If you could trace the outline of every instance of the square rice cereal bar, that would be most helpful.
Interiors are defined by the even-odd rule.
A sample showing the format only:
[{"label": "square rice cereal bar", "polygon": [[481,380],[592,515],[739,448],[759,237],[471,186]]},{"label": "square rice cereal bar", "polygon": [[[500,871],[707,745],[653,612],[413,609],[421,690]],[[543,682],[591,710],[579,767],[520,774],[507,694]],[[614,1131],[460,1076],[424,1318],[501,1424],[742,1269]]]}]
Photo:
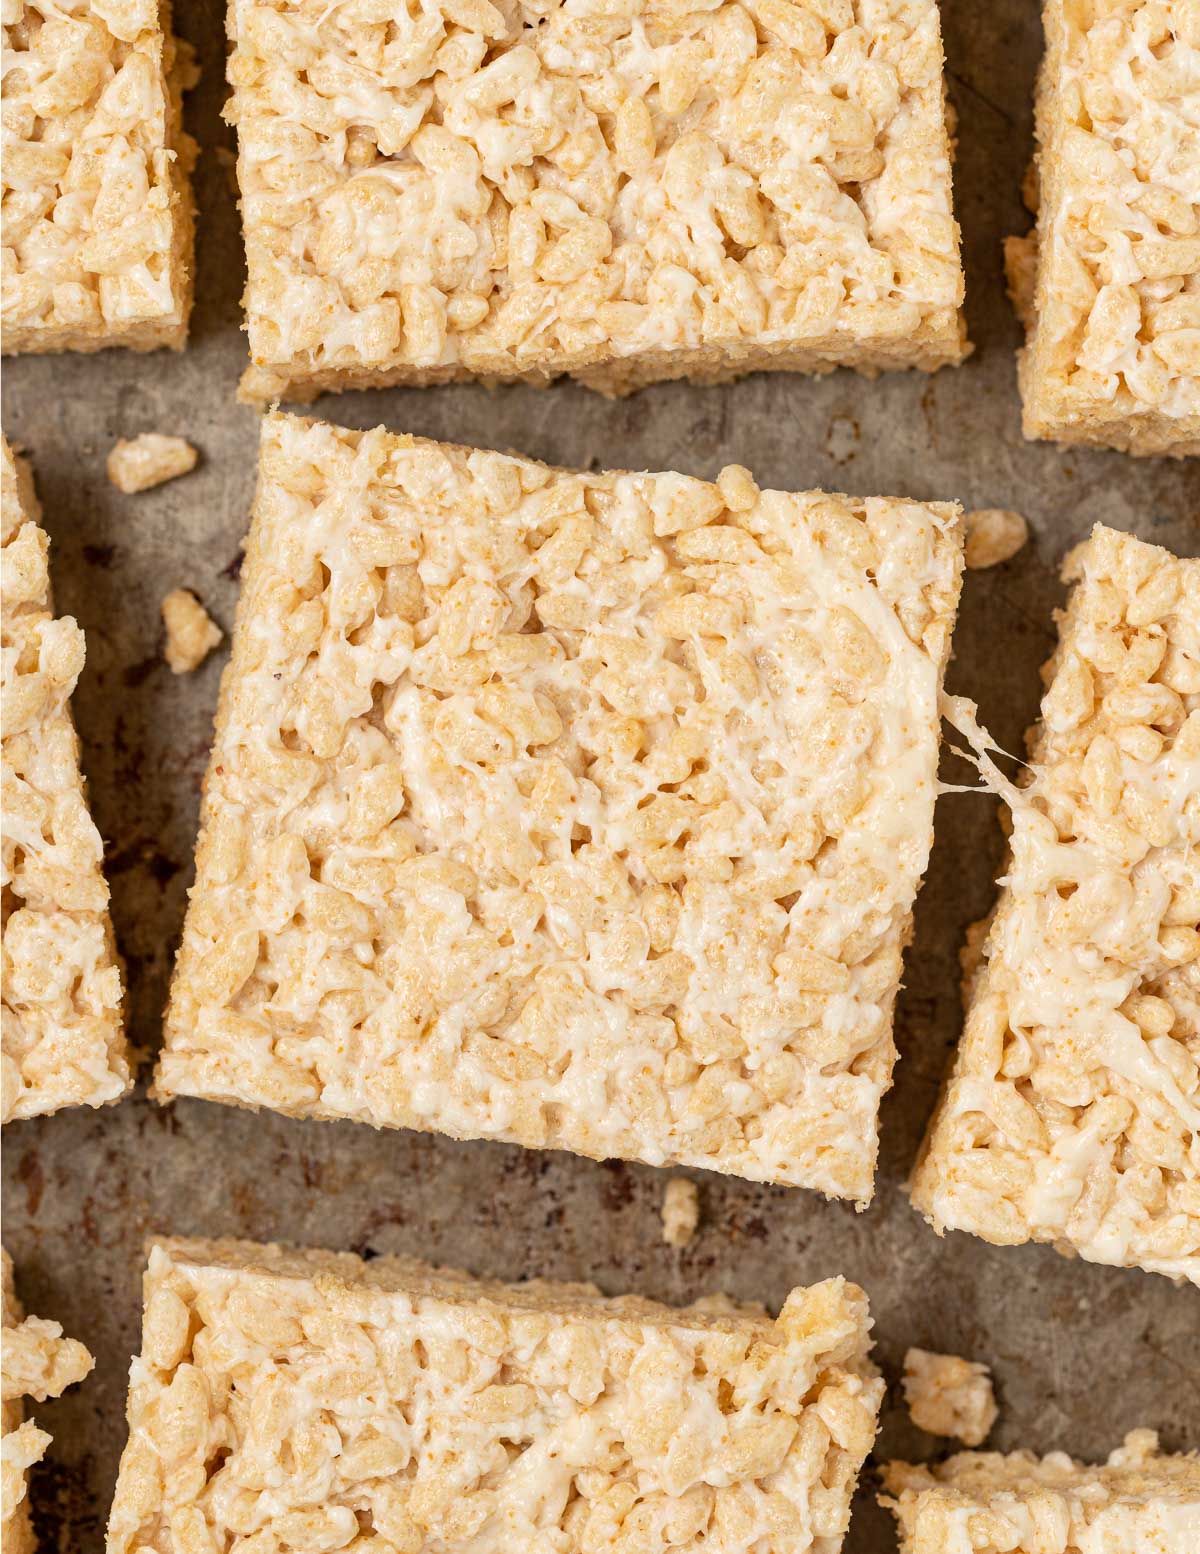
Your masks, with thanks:
[{"label": "square rice cereal bar", "polygon": [[1031,749],[1028,786],[1004,785],[1012,813],[1011,853],[1001,896],[982,942],[983,958],[969,978],[966,1030],[914,1176],[913,1201],[937,1229],[966,1229],[998,1244],[1045,1240],[1092,1261],[1145,1268],[1200,1283],[1200,559],[1184,559],[1099,525],[1069,559],[1066,575],[1074,580]]},{"label": "square rice cereal bar", "polygon": [[896,500],[760,492],[744,469],[728,467],[715,485],[676,474],[577,474],[495,454],[273,415],[264,422],[258,494],[206,789],[197,864],[156,1080],[160,1099],[187,1094],[279,1111],[712,1169],[870,1200],[879,1102],[893,1070],[892,1010],[914,901],[931,843],[939,732],[938,696],[960,581],[959,510]]},{"label": "square rice cereal bar", "polygon": [[72,617],[54,619],[47,565],[48,537],[38,524],[40,514],[27,465],[2,444],[0,585],[2,633],[2,862],[3,910],[0,961],[2,1058],[0,1121],[45,1114],[73,1104],[99,1105],[117,1100],[132,1087],[123,1025],[121,976],[108,909],[109,891],[102,870],[102,842],[88,810],[69,700],[85,660],[84,635]]},{"label": "square rice cereal bar", "polygon": [[1132,1431],[1104,1466],[1087,1466],[1058,1451],[1039,1459],[1031,1453],[962,1452],[937,1465],[915,1466],[894,1461],[882,1471],[887,1494],[880,1499],[896,1513],[903,1554],[1066,1554],[1109,1551],[1113,1554],[1195,1554],[1200,1547],[1200,1457],[1162,1454],[1153,1430]]},{"label": "square rice cereal bar", "polygon": [[192,300],[193,205],[188,178],[196,147],[181,128],[181,95],[196,78],[189,48],[173,39],[167,0],[4,0],[2,215],[3,266],[0,341],[4,352],[94,351],[118,345],[141,351],[184,346]]},{"label": "square rice cereal bar", "polygon": [[2,1468],[0,1472],[0,1549],[3,1554],[33,1554],[35,1543],[27,1496],[29,1469],[42,1459],[53,1437],[24,1419],[22,1400],[28,1397],[40,1402],[60,1396],[67,1387],[85,1378],[93,1369],[94,1359],[80,1342],[64,1338],[59,1323],[36,1318],[26,1318],[15,1295],[12,1264],[7,1252],[0,1248],[0,1292],[3,1339],[0,1345],[0,1423],[2,1427]]},{"label": "square rice cereal bar", "polygon": [[939,17],[935,0],[706,0],[581,0],[564,7],[538,1],[440,0],[409,9],[359,0],[230,0],[233,101],[249,280],[246,303],[251,359],[242,394],[253,402],[312,399],[319,391],[473,377],[543,381],[567,372],[612,395],[667,377],[711,381],[765,368],[822,373],[843,364],[867,371],[958,363],[966,353],[958,231],[953,215]]},{"label": "square rice cereal bar", "polygon": [[1046,49],[1037,98],[1039,213],[1036,234],[1008,242],[1010,281],[1029,333],[1019,370],[1026,437],[1108,446],[1134,454],[1200,455],[1200,3],[1196,0],[1045,0]]},{"label": "square rice cereal bar", "polygon": [[396,1551],[406,1554],[524,1554],[672,1548],[728,1554],[768,1547],[780,1554],[834,1554],[841,1548],[857,1474],[873,1442],[883,1387],[869,1358],[870,1321],[863,1291],[839,1278],[793,1290],[777,1320],[719,1297],[679,1310],[635,1297],[606,1299],[590,1284],[496,1284],[391,1255],[365,1263],[351,1255],[231,1242],[165,1240],[153,1246],[146,1275],[142,1354],[133,1362],[125,1447],[108,1532],[108,1554],[177,1554],[206,1549]]}]

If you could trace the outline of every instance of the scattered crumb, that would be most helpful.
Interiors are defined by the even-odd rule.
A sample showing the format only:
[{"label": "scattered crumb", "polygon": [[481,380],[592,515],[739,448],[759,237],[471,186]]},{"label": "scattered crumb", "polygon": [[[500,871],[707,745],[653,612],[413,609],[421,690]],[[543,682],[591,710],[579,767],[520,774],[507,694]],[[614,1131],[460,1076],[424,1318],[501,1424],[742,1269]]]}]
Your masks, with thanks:
[{"label": "scattered crumb", "polygon": [[970,512],[966,515],[965,565],[972,570],[988,568],[1009,560],[1024,546],[1030,536],[1027,520],[1015,511],[999,509],[984,509]]},{"label": "scattered crumb", "polygon": [[1019,320],[1026,329],[1031,328],[1035,307],[1036,278],[1038,250],[1035,232],[1022,237],[1008,237],[1004,239],[1004,262],[1007,291]]},{"label": "scattered crumb", "polygon": [[909,1348],[904,1361],[903,1390],[913,1422],[931,1434],[958,1439],[971,1448],[983,1443],[998,1415],[988,1366],[956,1356]]},{"label": "scattered crumb", "polygon": [[1036,216],[1039,210],[1040,202],[1040,181],[1038,167],[1036,159],[1031,159],[1024,173],[1021,186],[1021,194],[1022,200],[1029,212]]},{"label": "scattered crumb", "polygon": [[211,650],[221,641],[223,634],[194,594],[185,589],[175,589],[163,599],[160,609],[166,630],[165,658],[173,673],[182,674],[196,669]]},{"label": "scattered crumb", "polygon": [[682,1177],[673,1177],[667,1182],[662,1209],[663,1241],[674,1247],[684,1247],[691,1241],[697,1229],[699,1218],[699,1197],[697,1185],[689,1179]]},{"label": "scattered crumb", "polygon": [[124,493],[131,494],[146,490],[191,471],[197,463],[197,451],[182,437],[153,433],[143,433],[131,440],[120,439],[109,454],[106,463],[107,474],[111,482]]}]

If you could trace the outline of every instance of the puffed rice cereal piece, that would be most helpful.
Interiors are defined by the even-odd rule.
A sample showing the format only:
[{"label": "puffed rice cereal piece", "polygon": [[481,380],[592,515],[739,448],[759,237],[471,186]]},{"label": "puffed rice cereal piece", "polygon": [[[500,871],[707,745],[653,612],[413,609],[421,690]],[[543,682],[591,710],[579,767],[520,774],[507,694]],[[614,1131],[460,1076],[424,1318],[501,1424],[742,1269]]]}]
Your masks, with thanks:
[{"label": "puffed rice cereal piece", "polygon": [[119,439],[107,457],[106,468],[109,481],[125,494],[139,493],[190,472],[196,465],[198,456],[195,448],[182,437],[157,433],[143,433],[132,439]]},{"label": "puffed rice cereal piece", "polygon": [[189,177],[196,146],[181,128],[181,98],[196,78],[190,49],[173,38],[168,0],[65,0],[6,0],[3,17],[2,289],[0,335],[3,352],[92,351],[118,345],[141,351],[185,344],[192,299],[193,208]]},{"label": "puffed rice cereal piece", "polygon": [[166,1240],[153,1245],[146,1277],[142,1353],[133,1363],[128,1408],[129,1430],[108,1530],[108,1554],[169,1554],[241,1547],[256,1554],[328,1550],[511,1554],[687,1549],[726,1554],[767,1547],[836,1554],[848,1523],[853,1485],[874,1439],[882,1387],[869,1358],[869,1315],[864,1292],[839,1278],[792,1292],[777,1320],[722,1300],[676,1310],[633,1296],[605,1300],[592,1286],[540,1282],[505,1286],[390,1255],[364,1263],[352,1255],[229,1242]]},{"label": "puffed rice cereal piece", "polygon": [[193,671],[201,664],[210,651],[220,643],[223,633],[194,594],[184,589],[175,589],[165,596],[160,607],[166,634],[164,655],[171,670],[177,675]]},{"label": "puffed rice cereal piece", "polygon": [[249,279],[246,300],[251,359],[241,394],[258,405],[350,388],[476,377],[544,381],[567,372],[609,395],[667,377],[712,381],[766,368],[822,373],[842,364],[864,371],[957,364],[966,354],[958,231],[953,214],[938,5],[932,0],[709,0],[691,7],[668,0],[578,0],[566,7],[525,0],[500,8],[486,0],[437,0],[413,9],[309,0],[231,0],[231,78]]},{"label": "puffed rice cereal piece", "polygon": [[1008,252],[1010,285],[1027,312],[1027,343],[1019,358],[1026,437],[1113,447],[1134,454],[1200,455],[1200,36],[1200,0],[1045,0],[1044,15],[1047,43],[1037,96],[1039,206],[1035,241],[1036,283],[1030,305],[1021,271],[1027,255],[1018,248]]},{"label": "puffed rice cereal piece", "polygon": [[42,1459],[53,1438],[46,1432],[23,1420],[22,1398],[30,1397],[39,1402],[59,1396],[70,1386],[86,1378],[95,1362],[83,1344],[63,1337],[59,1323],[25,1316],[15,1295],[12,1264],[7,1251],[0,1249],[3,1341],[0,1345],[0,1410],[2,1429],[2,1464],[0,1478],[0,1554],[33,1554],[35,1544],[27,1497],[27,1471]]},{"label": "puffed rice cereal piece", "polygon": [[986,569],[1008,561],[1022,549],[1029,537],[1029,527],[1026,519],[1016,511],[1000,509],[981,509],[968,512],[965,517],[965,566],[971,570]]},{"label": "puffed rice cereal piece", "polygon": [[1103,1466],[1087,1466],[1058,1451],[1039,1458],[1027,1451],[1000,1453],[962,1452],[937,1465],[917,1466],[893,1461],[882,1470],[886,1493],[879,1499],[897,1515],[902,1554],[1080,1554],[1121,1551],[1125,1554],[1193,1554],[1200,1545],[1200,1456],[1161,1454],[1155,1431],[1135,1429]]},{"label": "puffed rice cereal piece", "polygon": [[31,1117],[76,1104],[100,1105],[120,1099],[132,1085],[123,1026],[121,977],[108,908],[109,893],[102,869],[102,843],[88,810],[69,700],[84,662],[85,638],[72,617],[54,618],[47,565],[48,537],[39,526],[40,513],[28,467],[2,443],[0,587],[3,654],[2,706],[3,884],[0,1120]]},{"label": "puffed rice cereal piece", "polygon": [[932,1434],[957,1439],[972,1447],[979,1446],[986,1438],[998,1416],[989,1369],[982,1363],[969,1361],[959,1356],[939,1353],[913,1347],[908,1350],[904,1358],[903,1390],[908,1411],[917,1427]]},{"label": "puffed rice cereal piece", "polygon": [[275,415],[264,420],[258,492],[206,790],[196,868],[154,1092],[522,1143],[800,1184],[865,1203],[872,1196],[878,1108],[893,1066],[892,1012],[913,905],[930,848],[939,738],[938,695],[961,578],[961,522],[954,506],[759,491],[744,469],[726,470],[715,485],[676,474],[575,474],[496,454]]},{"label": "puffed rice cereal piece", "polygon": [[1012,811],[1011,853],[999,902],[986,933],[983,963],[970,974],[966,1029],[914,1175],[912,1201],[937,1229],[966,1229],[998,1244],[1045,1240],[1092,1261],[1143,1268],[1200,1283],[1200,559],[1179,560],[1163,549],[1100,526],[1072,553],[1068,580],[1074,580],[1031,749],[1027,786],[1017,789],[991,770]]},{"label": "puffed rice cereal piece", "polygon": [[683,1177],[671,1177],[666,1184],[661,1214],[663,1240],[672,1247],[681,1248],[690,1243],[698,1227],[700,1210],[699,1191],[695,1182]]}]

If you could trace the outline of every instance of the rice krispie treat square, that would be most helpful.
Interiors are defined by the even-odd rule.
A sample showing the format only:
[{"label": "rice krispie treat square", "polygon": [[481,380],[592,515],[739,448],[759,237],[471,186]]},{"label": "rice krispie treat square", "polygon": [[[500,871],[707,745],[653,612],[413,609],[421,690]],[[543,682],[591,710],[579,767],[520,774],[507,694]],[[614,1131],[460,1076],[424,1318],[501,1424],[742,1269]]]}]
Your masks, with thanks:
[{"label": "rice krispie treat square", "polygon": [[931,845],[942,675],[960,582],[959,510],[904,501],[762,491],[736,466],[711,484],[676,474],[575,474],[504,456],[274,415],[264,420],[258,493],[204,801],[197,870],[171,997],[155,1093],[573,1150],[584,1155],[679,1163],[871,1199],[879,1102],[895,1060],[890,1021],[913,904]]},{"label": "rice krispie treat square", "polygon": [[190,52],[172,37],[168,0],[4,0],[2,211],[2,289],[0,343],[4,352],[94,351],[117,345],[141,351],[184,344],[192,300],[193,205],[188,177],[196,148],[181,126],[181,95],[195,80]]},{"label": "rice krispie treat square", "polygon": [[937,1229],[966,1229],[998,1244],[1045,1240],[1093,1261],[1138,1267],[1200,1282],[1200,559],[1179,560],[1163,549],[1099,526],[1070,559],[1066,575],[1074,580],[1031,749],[1028,786],[1006,789],[1012,812],[1011,853],[999,902],[983,940],[983,960],[969,977],[966,1031],[914,1175],[912,1200]]},{"label": "rice krispie treat square", "polygon": [[1200,6],[1191,0],[1045,0],[1046,47],[1037,98],[1039,213],[1036,234],[1008,243],[1010,281],[1029,332],[1019,365],[1026,437],[1109,446],[1134,454],[1200,455]]},{"label": "rice krispie treat square", "polygon": [[3,898],[0,936],[1,1038],[0,1121],[43,1114],[74,1104],[99,1105],[119,1099],[131,1086],[121,1007],[121,979],[108,910],[109,891],[102,870],[102,842],[88,811],[69,699],[85,660],[84,636],[72,617],[54,619],[47,565],[48,537],[38,524],[40,514],[28,468],[3,441],[0,496],[0,611],[2,660],[0,759],[4,818],[0,870]]},{"label": "rice krispie treat square", "polygon": [[678,1311],[634,1296],[606,1300],[590,1285],[491,1283],[390,1255],[364,1263],[352,1255],[229,1242],[166,1240],[153,1246],[146,1276],[142,1355],[132,1363],[129,1430],[108,1530],[108,1554],[183,1554],[194,1549],[401,1551],[405,1554],[520,1554],[654,1548],[737,1554],[752,1549],[837,1554],[858,1472],[873,1442],[882,1387],[869,1358],[869,1320],[864,1292],[839,1278],[792,1292],[777,1320],[719,1297]]},{"label": "rice krispie treat square", "polygon": [[963,1452],[930,1467],[893,1462],[882,1471],[887,1494],[879,1498],[897,1515],[902,1554],[1084,1554],[1091,1550],[1128,1554],[1194,1554],[1200,1546],[1200,1457],[1162,1454],[1153,1430],[1132,1431],[1104,1466],[1087,1466],[1058,1451],[1039,1459],[1030,1452]]},{"label": "rice krispie treat square", "polygon": [[568,372],[606,393],[623,393],[660,378],[720,379],[758,369],[937,368],[966,355],[958,232],[953,216],[939,18],[934,0],[720,0],[691,7],[668,0],[581,0],[567,7],[529,0],[498,8],[487,0],[440,0],[417,9],[319,0],[230,0],[231,77],[249,280],[245,299],[252,363],[242,394],[260,404],[354,387],[431,383],[468,376],[541,382]]},{"label": "rice krispie treat square", "polygon": [[23,1422],[22,1400],[28,1396],[39,1402],[61,1395],[67,1387],[85,1378],[93,1369],[94,1359],[79,1341],[64,1338],[59,1323],[36,1318],[26,1318],[15,1295],[12,1264],[7,1252],[0,1248],[0,1292],[3,1339],[0,1343],[0,1425],[2,1429],[2,1467],[0,1471],[0,1554],[31,1554],[35,1547],[27,1497],[28,1470],[44,1457],[53,1437],[30,1422]]}]

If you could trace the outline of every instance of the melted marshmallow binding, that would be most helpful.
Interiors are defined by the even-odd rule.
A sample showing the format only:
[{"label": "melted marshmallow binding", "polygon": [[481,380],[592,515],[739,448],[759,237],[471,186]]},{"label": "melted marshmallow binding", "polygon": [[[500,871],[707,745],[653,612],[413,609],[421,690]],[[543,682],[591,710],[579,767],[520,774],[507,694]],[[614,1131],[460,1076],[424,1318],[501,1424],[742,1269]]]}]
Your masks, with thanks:
[{"label": "melted marshmallow binding", "polygon": [[820,373],[844,364],[866,371],[958,363],[966,353],[958,231],[953,215],[939,17],[935,0],[759,0],[686,6],[670,1],[429,0],[409,7],[305,0],[231,0],[231,76],[249,282],[245,300],[252,362],[242,393],[255,403],[310,399],[323,390],[476,377],[541,381],[568,372],[606,393],[624,393],[659,378],[714,380],[765,367]]},{"label": "melted marshmallow binding", "polygon": [[0,740],[4,821],[0,876],[3,886],[0,1034],[2,1038],[0,1121],[39,1115],[77,1104],[102,1105],[126,1095],[132,1084],[123,1025],[121,977],[108,908],[109,892],[102,870],[102,841],[89,813],[69,700],[85,660],[84,635],[71,617],[54,618],[48,572],[48,545],[28,468],[3,442],[0,495],[3,731]]},{"label": "melted marshmallow binding", "polygon": [[1044,11],[1047,44],[1037,98],[1039,213],[1036,235],[1008,242],[1010,283],[1030,331],[1019,369],[1027,437],[1110,446],[1134,454],[1200,455],[1200,3],[1196,0],[1047,0]]},{"label": "melted marshmallow binding", "polygon": [[762,491],[736,466],[712,484],[675,474],[575,474],[504,456],[274,415],[264,422],[258,494],[206,787],[197,865],[156,1078],[157,1096],[193,1095],[255,1107],[712,1169],[867,1201],[872,1194],[878,1107],[893,1067],[892,1012],[913,903],[931,847],[939,732],[938,696],[962,570],[959,510],[904,501]]},{"label": "melted marshmallow binding", "polygon": [[777,1320],[719,1297],[678,1311],[640,1298],[605,1299],[590,1285],[490,1283],[389,1255],[364,1263],[352,1255],[225,1242],[163,1241],[152,1248],[146,1279],[142,1352],[132,1365],[125,1449],[108,1531],[108,1554],[181,1554],[213,1549],[419,1554],[596,1554],[615,1549],[729,1554],[769,1547],[781,1554],[838,1554],[857,1474],[874,1439],[883,1386],[869,1359],[869,1320],[864,1292],[839,1278],[792,1292]]},{"label": "melted marshmallow binding", "polygon": [[984,941],[982,961],[971,976],[965,1033],[914,1175],[912,1201],[938,1229],[966,1229],[997,1243],[1048,1241],[1095,1262],[1139,1267],[1200,1283],[1200,560],[1180,560],[1157,547],[1099,526],[1069,560],[1074,586],[1048,674],[1041,721],[1032,734],[1028,786],[1009,790],[1013,827],[1004,887]]},{"label": "melted marshmallow binding", "polygon": [[880,1498],[896,1515],[903,1554],[1194,1554],[1200,1546],[1200,1457],[1161,1454],[1154,1431],[1135,1430],[1102,1466],[1087,1466],[1058,1451],[1039,1458],[1024,1450],[1006,1454],[965,1452],[931,1467],[892,1462],[882,1472],[887,1493]]},{"label": "melted marshmallow binding", "polygon": [[116,345],[142,351],[185,344],[192,299],[193,208],[189,177],[196,146],[181,128],[181,94],[196,78],[190,50],[173,38],[166,0],[4,0],[2,207],[0,223],[3,251],[0,339],[4,352],[93,351]]}]

